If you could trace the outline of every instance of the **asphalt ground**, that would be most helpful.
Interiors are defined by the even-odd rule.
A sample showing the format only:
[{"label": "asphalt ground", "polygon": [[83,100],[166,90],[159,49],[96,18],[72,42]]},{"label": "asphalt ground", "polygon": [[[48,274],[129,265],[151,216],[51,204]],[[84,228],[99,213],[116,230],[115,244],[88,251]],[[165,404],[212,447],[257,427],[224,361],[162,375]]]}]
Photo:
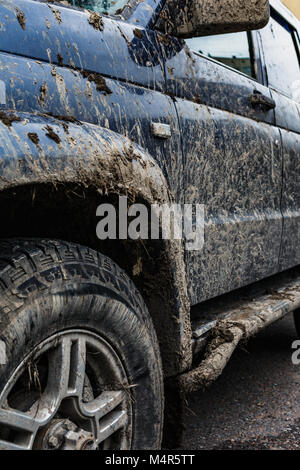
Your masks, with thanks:
[{"label": "asphalt ground", "polygon": [[237,349],[221,376],[207,391],[191,394],[188,398],[188,406],[185,419],[185,431],[181,449],[191,449],[206,450],[217,449],[250,450],[254,449],[261,450],[267,449],[282,450],[300,450],[300,365],[292,364],[292,344],[297,338],[291,314],[283,319],[267,328],[254,338],[249,341],[247,345]]}]

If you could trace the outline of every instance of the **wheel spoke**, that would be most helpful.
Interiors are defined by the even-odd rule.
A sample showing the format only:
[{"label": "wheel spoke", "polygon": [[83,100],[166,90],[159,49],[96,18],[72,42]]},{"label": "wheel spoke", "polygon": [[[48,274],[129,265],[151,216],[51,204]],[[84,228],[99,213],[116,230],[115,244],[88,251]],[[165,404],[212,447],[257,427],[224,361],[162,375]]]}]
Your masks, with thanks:
[{"label": "wheel spoke", "polygon": [[49,373],[46,394],[54,394],[60,397],[60,400],[71,395],[82,396],[85,375],[86,351],[86,343],[84,338],[71,339],[67,337],[62,339],[60,343],[49,355]]},{"label": "wheel spoke", "polygon": [[7,442],[2,440],[0,440],[0,450],[25,450],[28,448],[11,442]]},{"label": "wheel spoke", "polygon": [[55,398],[56,401],[59,401],[67,395],[70,371],[71,353],[72,342],[70,338],[64,337],[58,344],[49,354],[49,368],[47,385],[44,394],[46,396]]},{"label": "wheel spoke", "polygon": [[67,396],[69,380],[72,342],[70,338],[64,337],[49,353],[48,358],[49,362],[48,363],[49,367],[47,385],[41,397],[30,409],[31,414],[36,416],[41,425],[46,425],[49,421],[56,413],[63,399]]},{"label": "wheel spoke", "polygon": [[82,404],[81,407],[84,414],[88,417],[97,416],[98,421],[103,418],[103,417],[113,410],[119,405],[121,404],[124,399],[124,391],[108,391],[103,393],[94,400],[88,403]]},{"label": "wheel spoke", "polygon": [[70,361],[69,377],[68,386],[68,395],[75,395],[79,397],[82,397],[85,376],[86,362],[86,342],[84,338],[81,337],[72,343]]},{"label": "wheel spoke", "polygon": [[39,422],[34,418],[30,415],[16,410],[4,409],[0,409],[0,423],[8,428],[31,433],[35,433],[39,426]]},{"label": "wheel spoke", "polygon": [[35,411],[44,424],[54,416],[61,404],[62,400],[70,396],[77,396],[81,401],[85,375],[86,347],[86,343],[84,338],[76,338],[76,339],[65,337],[59,343],[49,354],[49,369],[47,385],[45,390],[40,400],[31,408],[31,412]]},{"label": "wheel spoke", "polygon": [[127,416],[126,411],[123,410],[119,411],[115,411],[111,413],[99,423],[99,426],[97,426],[97,436],[96,441],[97,445],[104,441],[112,435],[121,428],[126,426],[127,422]]}]

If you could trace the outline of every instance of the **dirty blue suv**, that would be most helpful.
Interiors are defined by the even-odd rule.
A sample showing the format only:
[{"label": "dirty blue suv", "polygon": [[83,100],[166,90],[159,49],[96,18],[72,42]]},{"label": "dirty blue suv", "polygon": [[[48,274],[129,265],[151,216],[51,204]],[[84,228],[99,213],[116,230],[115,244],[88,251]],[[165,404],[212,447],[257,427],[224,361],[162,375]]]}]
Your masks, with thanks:
[{"label": "dirty blue suv", "polygon": [[[0,449],[154,449],[176,445],[180,436],[185,393],[207,386],[220,375],[237,344],[292,310],[300,333],[300,297],[300,193],[299,182],[300,160],[300,22],[277,0],[239,0],[80,0],[60,1],[0,0]],[[204,205],[204,244],[200,250],[186,250],[186,239],[130,239],[124,232],[113,238],[98,237],[99,205],[118,207],[125,197],[127,202],[146,206],[175,204]]]}]

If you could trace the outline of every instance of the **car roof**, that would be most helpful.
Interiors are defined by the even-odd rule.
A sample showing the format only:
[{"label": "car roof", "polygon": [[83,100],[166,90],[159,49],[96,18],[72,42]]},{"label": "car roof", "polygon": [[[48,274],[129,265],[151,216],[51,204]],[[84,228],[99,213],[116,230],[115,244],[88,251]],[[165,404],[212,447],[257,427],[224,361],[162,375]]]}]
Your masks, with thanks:
[{"label": "car roof", "polygon": [[270,4],[272,8],[278,12],[284,19],[298,30],[298,31],[300,35],[300,22],[298,19],[291,11],[287,6],[283,4],[281,0],[270,0]]}]

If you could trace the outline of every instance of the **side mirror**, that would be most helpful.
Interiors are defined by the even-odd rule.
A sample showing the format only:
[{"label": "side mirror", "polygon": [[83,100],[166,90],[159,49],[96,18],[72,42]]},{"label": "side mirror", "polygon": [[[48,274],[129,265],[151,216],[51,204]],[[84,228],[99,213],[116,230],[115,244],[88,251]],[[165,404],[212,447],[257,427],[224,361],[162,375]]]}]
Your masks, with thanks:
[{"label": "side mirror", "polygon": [[269,0],[167,0],[165,10],[161,16],[164,20],[167,27],[167,31],[178,37],[186,38],[236,32],[263,28],[268,23],[270,14]]}]

